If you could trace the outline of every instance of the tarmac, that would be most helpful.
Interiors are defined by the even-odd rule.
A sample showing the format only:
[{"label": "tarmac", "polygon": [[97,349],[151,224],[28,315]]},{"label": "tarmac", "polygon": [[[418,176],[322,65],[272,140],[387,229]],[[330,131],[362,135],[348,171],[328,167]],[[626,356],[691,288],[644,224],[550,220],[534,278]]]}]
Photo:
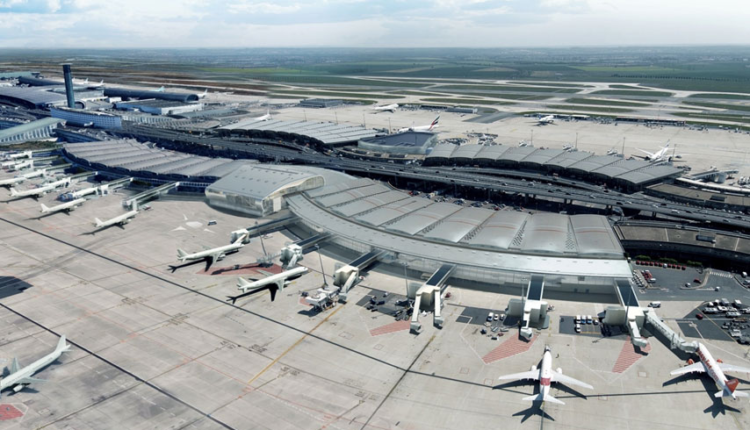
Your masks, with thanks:
[{"label": "tarmac", "polygon": [[[315,311],[299,300],[301,292],[321,288],[324,272],[329,283],[338,260],[311,252],[301,262],[311,272],[294,281],[271,302],[268,292],[245,298],[232,305],[225,298],[237,293],[235,268],[246,277],[263,251],[257,238],[207,271],[202,263],[170,270],[177,261],[176,248],[191,252],[228,243],[231,231],[254,225],[255,220],[214,210],[201,201],[158,200],[123,228],[113,227],[92,234],[94,217],[105,219],[121,213],[126,191],[90,200],[69,215],[60,213],[39,219],[39,203],[52,204],[57,193],[0,204],[0,359],[27,364],[52,350],[59,335],[66,334],[73,350],[34,377],[49,380],[15,394],[4,392],[0,402],[2,429],[141,429],[150,428],[201,429],[458,429],[522,428],[575,429],[741,429],[750,428],[749,402],[714,399],[715,386],[708,377],[670,377],[669,372],[685,363],[654,338],[645,351],[635,351],[625,336],[570,335],[560,328],[559,316],[598,315],[610,305],[553,300],[550,329],[536,330],[532,343],[521,342],[513,328],[496,339],[481,333],[487,311],[503,311],[512,296],[450,286],[443,313],[446,322],[442,330],[431,326],[432,315],[420,316],[424,331],[414,335],[387,310],[373,313],[365,308],[369,296],[389,292],[388,307],[404,294],[404,278],[376,269],[350,292],[349,301],[326,311]],[[577,390],[554,383],[550,393],[566,405],[534,404],[520,400],[539,391],[537,384],[497,382],[500,375],[525,371],[540,361],[545,345],[552,347],[553,367],[594,386],[594,390]],[[750,366],[747,348],[731,341],[703,339],[715,357],[740,366]],[[679,332],[678,321],[702,302],[692,298],[664,303],[658,314]],[[282,230],[263,237],[266,250],[274,253],[294,238]]]}]

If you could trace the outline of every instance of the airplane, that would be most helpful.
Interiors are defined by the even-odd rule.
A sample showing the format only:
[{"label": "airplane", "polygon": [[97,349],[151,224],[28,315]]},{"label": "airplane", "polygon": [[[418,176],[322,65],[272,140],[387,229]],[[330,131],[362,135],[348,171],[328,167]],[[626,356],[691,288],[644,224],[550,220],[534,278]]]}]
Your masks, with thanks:
[{"label": "airplane", "polygon": [[545,346],[541,367],[538,369],[536,365],[532,366],[530,371],[502,376],[499,377],[500,380],[523,380],[530,379],[540,381],[540,394],[523,398],[524,401],[544,401],[563,405],[565,403],[553,397],[549,394],[550,385],[553,381],[569,385],[574,385],[589,389],[594,388],[590,385],[562,374],[562,369],[552,370],[552,363],[551,350],[549,346]]},{"label": "airplane", "polygon": [[32,151],[26,151],[22,152],[9,154],[5,154],[4,159],[11,160],[18,158],[32,158],[33,154],[32,155]]},{"label": "airplane", "polygon": [[69,193],[70,197],[76,199],[80,197],[82,197],[89,194],[95,194],[99,192],[100,191],[100,187],[91,187]]},{"label": "airplane", "polygon": [[415,126],[403,128],[399,129],[398,132],[417,131],[432,131],[433,129],[438,127],[439,116],[437,116],[430,125],[420,126]]},{"label": "airplane", "polygon": [[50,191],[62,186],[70,186],[70,177],[67,177],[60,180],[49,183],[40,187],[19,192],[14,188],[10,187],[10,196],[17,198],[26,197],[30,196],[34,198],[37,198],[45,194]]},{"label": "airplane", "polygon": [[538,124],[541,125],[551,124],[554,123],[555,119],[555,116],[553,115],[546,115],[548,116],[540,117],[538,120]]},{"label": "airplane", "polygon": [[9,187],[19,183],[22,183],[26,178],[22,176],[17,176],[17,177],[1,180],[0,181],[0,186],[5,186]]},{"label": "airplane", "polygon": [[165,91],[165,87],[163,86],[161,86],[161,87],[153,91],[158,92],[163,92]]},{"label": "airplane", "polygon": [[16,171],[28,168],[33,168],[34,166],[34,162],[32,158],[28,160],[16,163],[13,163],[8,166],[8,171]]},{"label": "airplane", "polygon": [[123,229],[125,224],[129,223],[131,218],[133,218],[138,214],[138,210],[131,210],[131,211],[115,217],[106,221],[102,221],[96,217],[94,225],[97,229],[101,229],[115,225],[119,225]]},{"label": "airplane", "polygon": [[253,282],[249,282],[242,278],[238,278],[237,288],[243,293],[237,296],[229,296],[227,301],[234,303],[239,298],[256,293],[265,289],[269,290],[271,295],[271,301],[275,300],[276,293],[290,283],[290,280],[298,278],[308,272],[307,267],[299,266],[277,274],[273,274],[260,270],[258,271],[267,277]]},{"label": "airplane", "polygon": [[68,213],[72,211],[77,207],[84,203],[86,199],[80,198],[75,200],[55,206],[50,208],[43,204],[41,204],[41,214],[49,214],[61,211]]},{"label": "airplane", "polygon": [[399,105],[395,103],[393,104],[382,106],[378,106],[372,107],[372,110],[380,112],[387,111],[391,111],[389,112],[395,113],[395,111],[399,106]]},{"label": "airplane", "polygon": [[654,162],[663,161],[668,161],[669,157],[666,155],[668,151],[670,143],[668,142],[665,146],[658,151],[653,153],[636,148],[638,150],[648,155],[644,156],[633,155],[636,157],[642,158],[648,161]]},{"label": "airplane", "polygon": [[615,149],[613,148],[607,151],[607,155],[617,155],[620,153]]},{"label": "airplane", "polygon": [[66,343],[66,336],[61,336],[55,349],[50,353],[27,366],[21,369],[17,358],[14,358],[10,369],[6,367],[3,372],[2,378],[0,381],[0,391],[10,387],[16,393],[20,392],[23,388],[33,383],[47,382],[44,380],[32,378],[32,375],[54,362],[60,357],[62,353],[70,351],[70,345]]},{"label": "airplane", "polygon": [[695,372],[700,373],[707,373],[721,390],[714,394],[715,398],[732,397],[735,401],[739,397],[750,397],[747,392],[735,391],[739,384],[737,379],[728,379],[723,372],[737,372],[750,373],[750,369],[723,363],[721,360],[715,360],[705,346],[699,342],[698,347],[697,354],[700,359],[699,363],[693,363],[692,359],[688,361],[689,365],[675,370],[669,373],[674,376]]},{"label": "airplane", "polygon": [[197,94],[198,98],[201,99],[205,98],[207,95],[207,89],[205,89],[203,93],[201,93]]},{"label": "airplane", "polygon": [[73,83],[81,85],[87,85],[89,81],[89,80],[87,77],[85,80],[77,79],[79,78],[74,78],[72,79]]},{"label": "airplane", "polygon": [[253,118],[252,119],[256,121],[267,121],[271,119],[270,111],[268,109],[266,114],[259,117]]},{"label": "airplane", "polygon": [[565,145],[563,147],[564,152],[565,151],[572,151],[574,149],[573,145],[569,144]]},{"label": "airplane", "polygon": [[237,252],[240,248],[244,247],[245,234],[236,240],[231,244],[190,254],[181,249],[177,249],[178,259],[183,263],[188,260],[206,259],[207,263],[206,270],[208,270],[213,263],[221,260],[229,253]]}]

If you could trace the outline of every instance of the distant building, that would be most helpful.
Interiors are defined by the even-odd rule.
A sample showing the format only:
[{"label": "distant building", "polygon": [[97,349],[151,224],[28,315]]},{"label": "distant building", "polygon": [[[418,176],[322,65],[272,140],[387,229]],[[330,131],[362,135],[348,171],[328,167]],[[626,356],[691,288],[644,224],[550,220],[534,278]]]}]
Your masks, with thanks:
[{"label": "distant building", "polygon": [[313,99],[307,99],[300,102],[299,104],[301,107],[314,108],[325,108],[339,106],[343,104],[343,101],[340,99],[324,99],[317,98]]},{"label": "distant building", "polygon": [[134,110],[138,110],[142,112],[158,115],[179,115],[185,113],[199,111],[203,109],[203,103],[192,103],[188,104],[180,102],[168,100],[164,100],[148,99],[149,100],[144,100],[124,102],[115,102],[115,108],[117,109],[133,111]]},{"label": "distant building", "polygon": [[409,131],[390,135],[363,138],[359,140],[357,144],[358,148],[370,151],[377,152],[395,154],[419,154],[423,155],[428,153],[430,148],[434,147],[437,143],[437,135],[429,132],[420,132]]},{"label": "distant building", "polygon": [[90,111],[60,107],[49,109],[52,117],[63,119],[70,123],[77,125],[84,126],[90,125],[97,128],[110,129],[118,129],[122,128],[122,117],[104,112]]},{"label": "distant building", "polygon": [[256,216],[264,216],[277,212],[287,206],[283,196],[322,187],[325,183],[324,175],[313,173],[312,169],[286,166],[256,165],[241,167],[206,188],[205,193],[210,205],[222,208],[241,212]]},{"label": "distant building", "polygon": [[45,139],[51,138],[53,133],[60,123],[65,124],[64,119],[54,118],[44,118],[39,120],[17,125],[16,126],[0,130],[0,145],[4,145],[25,142],[30,140]]}]

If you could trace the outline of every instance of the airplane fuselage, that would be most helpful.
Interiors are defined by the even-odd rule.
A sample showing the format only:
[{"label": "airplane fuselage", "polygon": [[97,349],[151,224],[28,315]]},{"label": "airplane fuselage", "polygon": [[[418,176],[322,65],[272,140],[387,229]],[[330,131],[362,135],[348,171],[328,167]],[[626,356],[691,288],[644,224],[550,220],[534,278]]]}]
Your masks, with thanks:
[{"label": "airplane fuselage", "polygon": [[61,211],[71,211],[86,201],[85,199],[81,198],[49,208],[42,204],[41,213],[53,213]]},{"label": "airplane fuselage", "polygon": [[13,386],[14,391],[18,392],[23,388],[22,381],[25,379],[30,377],[37,372],[57,360],[65,350],[56,348],[54,351],[37,360],[31,364],[5,377],[0,380],[0,391]]},{"label": "airplane fuselage", "polygon": [[241,243],[234,243],[232,244],[223,246],[199,252],[192,254],[185,255],[179,258],[180,261],[184,262],[188,260],[195,260],[209,257],[213,255],[217,255],[217,260],[223,258],[226,254],[237,251],[245,245]]},{"label": "airplane fuselage", "polygon": [[250,283],[238,284],[238,289],[244,293],[250,290],[281,282],[285,282],[290,279],[293,279],[307,273],[308,269],[305,267],[300,266],[283,272],[278,274],[272,275],[267,277]]},{"label": "airplane fuselage", "polygon": [[551,384],[552,376],[551,367],[552,363],[552,359],[551,354],[549,350],[546,350],[543,356],[540,372],[540,391],[544,397],[548,396]]},{"label": "airplane fuselage", "polygon": [[718,388],[722,390],[724,396],[731,396],[736,398],[727,385],[729,381],[716,361],[705,346],[700,342],[697,353],[706,372],[714,381]]},{"label": "airplane fuselage", "polygon": [[95,225],[98,228],[102,228],[111,226],[116,225],[123,225],[128,223],[131,218],[135,217],[138,213],[138,211],[134,210],[118,216],[106,221],[101,221],[97,219]]}]

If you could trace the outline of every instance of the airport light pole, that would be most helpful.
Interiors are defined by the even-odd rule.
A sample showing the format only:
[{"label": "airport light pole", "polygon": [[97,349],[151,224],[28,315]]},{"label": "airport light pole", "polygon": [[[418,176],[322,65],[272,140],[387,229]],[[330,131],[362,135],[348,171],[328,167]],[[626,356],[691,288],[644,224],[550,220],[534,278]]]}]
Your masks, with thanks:
[{"label": "airport light pole", "polygon": [[407,268],[409,265],[409,263],[405,261],[401,262],[404,268],[404,276],[406,292],[405,293],[407,296],[408,298],[408,283],[407,272]]},{"label": "airport light pole", "polygon": [[318,254],[320,263],[321,271],[323,278],[323,282],[325,287],[327,287],[328,286],[325,275],[324,268],[322,260],[322,257],[320,253],[320,249],[319,245],[316,244],[316,251]]}]

